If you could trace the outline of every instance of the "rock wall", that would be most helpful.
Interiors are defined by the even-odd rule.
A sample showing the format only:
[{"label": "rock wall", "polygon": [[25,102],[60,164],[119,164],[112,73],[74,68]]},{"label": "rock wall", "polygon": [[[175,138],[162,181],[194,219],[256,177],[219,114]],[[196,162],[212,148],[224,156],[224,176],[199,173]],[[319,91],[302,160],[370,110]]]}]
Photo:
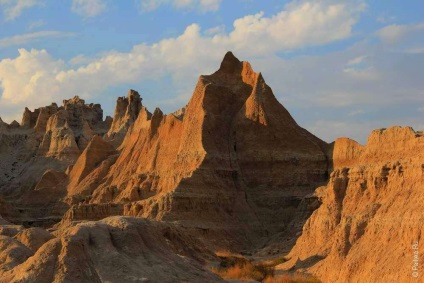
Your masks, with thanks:
[{"label": "rock wall", "polygon": [[[393,127],[388,129],[375,130],[371,134],[366,145],[362,146],[351,140],[341,138],[334,143],[334,171],[327,186],[319,188],[315,193],[322,201],[321,206],[312,215],[303,227],[303,232],[289,256],[290,260],[278,268],[305,270],[318,276],[324,282],[418,282],[419,280],[413,277],[414,252],[424,253],[424,246],[421,242],[424,234],[423,198],[424,178],[424,137],[422,132],[415,132],[412,128]],[[424,265],[420,260],[417,269],[423,271]]]}]

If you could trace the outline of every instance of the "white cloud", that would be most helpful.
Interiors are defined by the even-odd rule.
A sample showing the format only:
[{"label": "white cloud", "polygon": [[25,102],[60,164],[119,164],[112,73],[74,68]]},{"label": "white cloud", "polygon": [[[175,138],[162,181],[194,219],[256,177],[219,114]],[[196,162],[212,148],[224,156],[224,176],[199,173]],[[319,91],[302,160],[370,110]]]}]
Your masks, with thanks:
[{"label": "white cloud", "polygon": [[379,23],[386,24],[393,22],[398,18],[394,16],[382,15],[378,17],[377,17],[376,21]]},{"label": "white cloud", "polygon": [[209,29],[205,31],[205,34],[210,36],[212,35],[221,34],[225,32],[225,25],[219,25],[221,26],[216,26]]},{"label": "white cloud", "polygon": [[94,17],[100,14],[105,11],[106,7],[106,3],[102,0],[72,0],[72,5],[71,10],[75,13],[87,18]]},{"label": "white cloud", "polygon": [[157,9],[163,5],[171,5],[177,9],[196,9],[202,12],[218,11],[222,0],[138,0],[142,11],[149,12]]},{"label": "white cloud", "polygon": [[381,40],[387,43],[396,43],[408,36],[417,32],[422,31],[424,30],[424,22],[415,24],[407,25],[396,25],[398,24],[389,25],[377,31],[377,34]]},{"label": "white cloud", "polygon": [[30,104],[34,100],[40,100],[40,103],[47,103],[51,101],[54,96],[59,90],[59,86],[55,78],[56,74],[65,67],[65,63],[60,60],[55,60],[44,50],[39,51],[35,50],[28,51],[24,49],[19,49],[19,56],[15,59],[5,59],[0,62],[0,79],[3,90],[2,96],[0,101],[0,105],[5,106],[20,105],[25,102]]},{"label": "white cloud", "polygon": [[[80,55],[66,62],[54,58],[45,50],[21,50],[17,58],[0,60],[0,80],[3,91],[0,101],[0,112],[4,119],[10,122],[26,106],[33,108],[71,97],[76,94],[93,101],[104,101],[102,95],[110,88],[120,85],[139,87],[145,102],[161,106],[168,104],[175,108],[184,105],[191,94],[198,75],[210,73],[216,69],[225,52],[231,49],[241,59],[250,60],[255,69],[261,71],[276,95],[293,114],[300,124],[329,141],[341,135],[346,135],[360,140],[365,137],[372,128],[399,124],[403,117],[387,119],[384,113],[372,117],[373,123],[362,127],[364,116],[373,114],[374,109],[394,108],[388,116],[403,115],[397,108],[412,109],[410,113],[416,113],[417,104],[422,106],[424,83],[420,76],[423,72],[422,53],[411,54],[411,57],[387,49],[383,42],[361,42],[345,50],[317,56],[302,56],[286,59],[274,55],[278,52],[331,43],[352,36],[352,29],[364,7],[360,2],[340,5],[322,1],[318,2],[300,2],[286,6],[284,11],[268,18],[262,13],[241,18],[234,23],[233,30],[229,32],[217,29],[211,34],[201,32],[200,26],[192,24],[178,37],[165,39],[151,45],[143,44],[136,45],[128,52],[111,52],[90,58]],[[169,90],[165,89],[161,93],[173,93],[173,97],[167,96],[146,98],[146,84],[170,77]],[[411,126],[417,127],[419,117],[407,119]],[[363,109],[364,113],[354,113],[358,109]],[[338,121],[337,126],[327,121]]]},{"label": "white cloud", "polygon": [[355,116],[360,115],[365,113],[362,109],[359,109],[351,111],[347,114],[350,116]]},{"label": "white cloud", "polygon": [[356,57],[348,61],[347,65],[349,66],[353,66],[358,65],[363,63],[368,56],[366,55],[363,55]]},{"label": "white cloud", "polygon": [[346,68],[343,70],[345,74],[346,74],[360,80],[376,80],[379,78],[379,74],[378,71],[373,68],[369,67],[367,68]]},{"label": "white cloud", "polygon": [[32,41],[42,39],[40,38],[53,37],[64,37],[74,35],[74,33],[67,32],[53,31],[38,31],[40,32],[36,32],[18,35],[12,36],[10,37],[0,38],[0,48],[17,45],[22,45]]},{"label": "white cloud", "polygon": [[32,22],[28,25],[28,29],[31,30],[44,26],[46,24],[44,20],[41,19],[41,20],[34,21]]},{"label": "white cloud", "polygon": [[[140,80],[152,80],[171,75],[176,84],[176,88],[181,90],[180,97],[186,97],[191,85],[183,87],[181,82],[193,81],[199,74],[211,72],[227,50],[232,50],[242,58],[267,55],[278,51],[307,46],[323,44],[350,37],[353,26],[364,6],[360,3],[355,6],[351,4],[334,4],[322,2],[301,2],[296,5],[288,5],[285,10],[272,17],[265,17],[262,13],[244,17],[235,21],[233,32],[227,33],[221,32],[212,36],[203,35],[199,26],[195,24],[188,26],[180,37],[165,39],[151,45],[142,44],[134,46],[130,52],[111,52],[94,59],[78,56],[67,63],[54,59],[44,50],[20,50],[17,58],[0,60],[0,79],[3,92],[1,99],[0,111],[11,105],[19,105],[23,108],[23,102],[31,104],[26,106],[44,105],[39,98],[42,93],[49,101],[56,96],[57,100],[79,94],[88,98],[110,87],[122,84],[134,83]],[[62,36],[57,32],[38,32],[4,39],[0,42],[0,46],[22,43],[45,36]]]},{"label": "white cloud", "polygon": [[43,2],[39,0],[0,0],[0,4],[1,6],[5,6],[3,13],[5,17],[5,21],[11,21],[19,17],[21,14],[23,10],[28,9],[34,6],[41,5],[43,4]]}]

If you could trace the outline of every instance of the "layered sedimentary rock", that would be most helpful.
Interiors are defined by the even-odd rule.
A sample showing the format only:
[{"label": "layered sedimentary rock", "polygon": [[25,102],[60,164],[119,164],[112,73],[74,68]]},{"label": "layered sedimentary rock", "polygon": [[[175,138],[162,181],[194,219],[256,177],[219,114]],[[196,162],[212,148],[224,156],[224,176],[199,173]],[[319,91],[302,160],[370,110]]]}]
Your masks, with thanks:
[{"label": "layered sedimentary rock", "polygon": [[60,220],[67,208],[60,200],[66,196],[66,187],[69,180],[64,170],[73,165],[90,142],[94,136],[102,136],[108,131],[112,121],[110,117],[102,121],[103,112],[99,104],[85,104],[85,101],[76,96],[72,99],[64,100],[62,106],[58,107],[56,103],[30,111],[26,108],[23,115],[21,126],[15,122],[9,125],[0,120],[0,193],[7,201],[12,203],[18,213],[14,213],[12,220],[21,223],[34,223],[43,219],[50,219],[54,218],[56,222]]},{"label": "layered sedimentary rock", "polygon": [[[95,187],[90,191],[85,193],[88,188],[81,186],[82,181],[100,165],[103,161],[116,152],[112,145],[105,141],[99,136],[94,136],[84,151],[79,157],[69,174],[69,182],[68,187],[71,190],[68,192],[68,196],[90,194]],[[94,179],[92,173],[90,180]]]},{"label": "layered sedimentary rock", "polygon": [[[188,226],[219,230],[233,229],[242,234],[252,230],[252,240],[260,234],[283,232],[297,211],[301,198],[311,193],[316,186],[326,182],[330,165],[327,155],[328,145],[297,125],[288,112],[276,99],[260,73],[255,73],[249,63],[240,61],[229,52],[225,57],[219,70],[211,75],[200,77],[192,98],[186,108],[178,112],[166,116],[158,107],[152,115],[142,106],[134,123],[129,129],[120,147],[121,152],[115,163],[109,168],[110,164],[104,164],[95,169],[97,177],[89,175],[80,182],[86,183],[95,177],[97,186],[84,201],[95,206],[110,202],[123,204],[126,215],[147,217],[162,220],[178,221]],[[120,98],[122,105],[117,108],[116,113],[126,113],[115,118],[110,132],[116,132],[123,123],[121,117],[130,120],[131,92],[127,99]],[[76,195],[82,188],[68,186],[69,195]]]},{"label": "layered sedimentary rock", "polygon": [[51,157],[61,160],[66,160],[71,164],[75,162],[78,157],[87,145],[93,136],[98,135],[103,135],[105,131],[103,119],[103,111],[99,104],[85,104],[85,101],[76,96],[72,99],[63,101],[63,106],[59,108],[50,117],[42,107],[39,116],[39,120],[45,121],[48,117],[45,128],[45,132],[43,140],[38,151],[38,155],[42,156]]},{"label": "layered sedimentary rock", "polygon": [[168,224],[151,222],[144,219],[113,217],[97,222],[89,222],[59,231],[54,236],[39,228],[34,228],[22,230],[15,235],[0,235],[0,282],[134,282],[224,282],[219,277],[206,270],[202,265],[206,260],[215,258],[197,240],[186,235],[180,230]]},{"label": "layered sedimentary rock", "polygon": [[117,101],[112,124],[108,132],[105,136],[105,139],[113,144],[117,147],[121,144],[126,134],[129,127],[134,123],[138,116],[142,106],[142,100],[138,92],[133,90],[129,90],[127,97],[118,97]]},{"label": "layered sedimentary rock", "polygon": [[279,267],[283,269],[296,269],[305,270],[318,276],[324,282],[417,282],[412,270],[422,270],[424,266],[423,261],[414,261],[414,253],[423,254],[424,247],[420,242],[424,233],[423,199],[424,177],[424,137],[422,132],[416,132],[411,128],[392,127],[388,129],[375,130],[371,133],[365,146],[345,138],[336,140],[334,148],[334,169],[327,186],[318,188],[315,194],[322,200],[322,204],[312,215],[303,227],[303,232],[289,256],[290,260]]}]

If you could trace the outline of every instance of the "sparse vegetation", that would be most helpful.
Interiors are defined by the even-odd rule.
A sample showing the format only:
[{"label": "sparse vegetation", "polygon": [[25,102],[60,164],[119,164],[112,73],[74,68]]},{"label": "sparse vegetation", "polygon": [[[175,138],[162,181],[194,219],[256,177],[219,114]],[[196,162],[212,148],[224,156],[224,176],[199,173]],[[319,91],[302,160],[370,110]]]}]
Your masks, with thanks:
[{"label": "sparse vegetation", "polygon": [[212,269],[213,272],[225,279],[236,279],[245,281],[254,280],[265,283],[319,283],[319,280],[309,275],[297,273],[288,273],[279,275],[275,275],[274,272],[275,266],[287,260],[283,257],[275,259],[271,261],[263,262],[255,262],[244,257],[238,254],[235,254],[228,251],[220,251],[215,254],[221,259],[220,266]]},{"label": "sparse vegetation", "polygon": [[215,253],[220,257],[221,261],[220,266],[212,269],[213,272],[226,279],[253,280],[262,282],[265,278],[273,276],[273,272],[274,268],[263,264],[253,262],[240,255],[237,255],[230,252],[224,251]]}]

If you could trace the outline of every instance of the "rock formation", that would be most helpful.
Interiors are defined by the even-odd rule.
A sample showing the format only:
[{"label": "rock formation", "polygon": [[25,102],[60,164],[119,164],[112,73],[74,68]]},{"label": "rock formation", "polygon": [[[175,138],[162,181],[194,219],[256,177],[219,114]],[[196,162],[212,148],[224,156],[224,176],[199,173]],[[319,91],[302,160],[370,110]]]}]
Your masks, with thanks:
[{"label": "rock formation", "polygon": [[[319,276],[324,282],[414,282],[412,270],[415,249],[421,255],[424,251],[423,246],[414,244],[420,241],[424,232],[424,217],[420,212],[422,208],[422,192],[424,181],[424,137],[422,132],[416,132],[411,128],[392,127],[388,129],[375,130],[371,133],[365,146],[360,145],[354,141],[344,138],[336,140],[334,148],[334,169],[327,186],[318,188],[315,194],[322,200],[322,204],[310,217],[303,228],[303,232],[289,256],[290,260],[279,267],[283,269],[292,269],[305,270]],[[421,260],[416,268],[421,271],[424,265]]]},{"label": "rock formation", "polygon": [[[103,111],[99,104],[85,104],[85,101],[76,96],[72,99],[62,101],[64,105],[55,111],[47,112],[46,108],[41,108],[38,120],[47,121],[39,124],[45,125],[45,132],[43,140],[38,151],[38,155],[42,156],[51,157],[61,160],[66,160],[70,164],[74,163],[94,135],[102,135],[106,132],[103,126]],[[37,121],[36,130],[39,123]]]},{"label": "rock formation", "polygon": [[131,89],[128,93],[127,97],[118,97],[117,101],[113,121],[111,126],[108,132],[105,136],[105,140],[109,141],[117,147],[121,144],[126,134],[129,127],[134,123],[138,116],[142,106],[141,100],[142,100],[138,92]]},{"label": "rock formation", "polygon": [[[260,74],[255,73],[249,63],[240,61],[229,52],[225,57],[219,70],[212,75],[200,77],[192,98],[185,109],[175,114],[165,115],[158,107],[152,115],[143,106],[120,146],[121,153],[107,174],[92,192],[88,202],[98,209],[99,204],[112,202],[124,204],[124,215],[147,217],[159,220],[181,221],[190,226],[211,230],[231,230],[238,234],[248,233],[254,241],[268,233],[282,232],[296,213],[301,198],[313,192],[314,188],[326,182],[330,165],[327,155],[328,145],[297,125],[285,108],[278,102]],[[115,118],[110,132],[116,130],[116,125],[122,125],[122,112],[128,121],[132,91],[127,99],[119,98]],[[80,191],[69,186],[68,190],[72,196]]]},{"label": "rock formation", "polygon": [[65,170],[74,164],[94,136],[103,136],[109,129],[111,122],[110,117],[102,122],[103,111],[99,104],[85,104],[85,101],[77,97],[63,101],[63,106],[58,107],[54,102],[49,106],[39,108],[32,111],[25,109],[20,127],[13,122],[10,126],[0,120],[0,193],[17,207],[19,212],[12,217],[19,222],[32,222],[52,218],[51,213],[55,214],[59,221],[68,207],[58,200],[66,196],[66,188],[68,180]]},{"label": "rock formation", "polygon": [[[220,278],[205,270],[204,264],[217,260],[211,251],[221,249],[249,252],[257,256],[283,255],[290,250],[286,261],[277,268],[310,272],[327,282],[410,282],[414,246],[421,255],[424,251],[416,242],[421,240],[423,224],[421,191],[424,179],[424,135],[409,128],[395,127],[373,131],[365,146],[345,137],[328,145],[298,125],[287,111],[278,101],[260,73],[255,73],[248,62],[241,62],[230,52],[225,55],[218,71],[210,75],[200,76],[192,97],[186,106],[170,114],[164,114],[158,107],[151,114],[142,104],[140,95],[134,90],[129,91],[127,97],[118,97],[114,117],[103,120],[103,111],[99,104],[87,104],[78,96],[64,101],[62,106],[54,104],[31,111],[25,108],[21,124],[0,122],[0,282],[221,282]],[[418,269],[423,270],[423,263],[419,262]]]},{"label": "rock formation", "polygon": [[56,233],[56,237],[39,228],[34,228],[22,230],[15,235],[4,236],[0,234],[0,282],[134,282],[224,282],[222,279],[208,271],[201,265],[215,257],[200,242],[193,238],[185,235],[179,229],[164,223],[156,223],[143,219],[113,217],[97,222],[89,222],[70,227]]},{"label": "rock formation", "polygon": [[[111,155],[115,153],[113,146],[98,136],[94,136],[84,151],[79,157],[69,174],[69,182],[68,186],[70,189],[68,193],[69,196],[78,195],[91,194],[91,192],[96,187],[94,187],[86,193],[87,188],[84,186],[79,186],[84,179],[88,175],[102,163],[105,160]],[[91,180],[94,178],[90,178]]]}]

